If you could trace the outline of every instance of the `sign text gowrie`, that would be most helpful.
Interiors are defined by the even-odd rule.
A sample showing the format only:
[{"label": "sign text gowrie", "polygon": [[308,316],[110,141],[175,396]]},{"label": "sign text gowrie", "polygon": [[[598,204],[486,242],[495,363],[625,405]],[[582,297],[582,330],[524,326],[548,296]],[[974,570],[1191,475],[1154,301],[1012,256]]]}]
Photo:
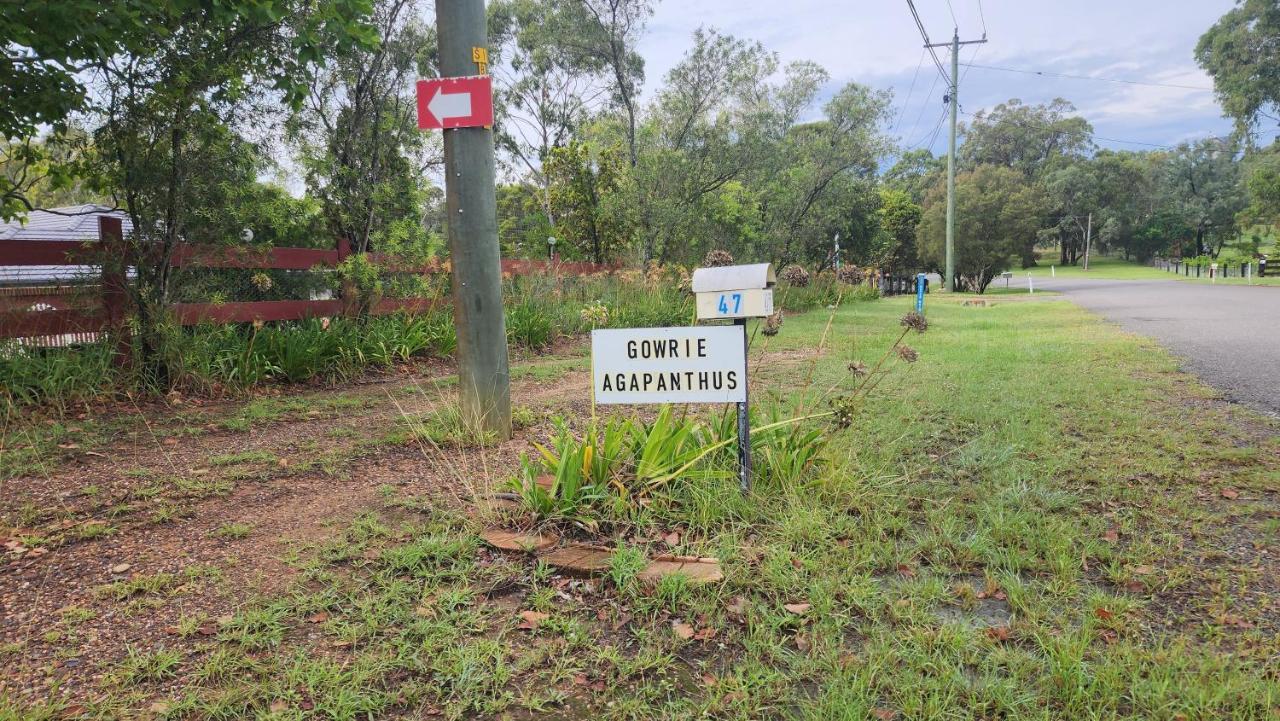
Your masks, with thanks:
[{"label": "sign text gowrie", "polygon": [[740,403],[746,400],[745,328],[741,325],[727,326],[642,328],[593,330],[592,335],[592,358],[595,403],[606,404],[699,403]]}]

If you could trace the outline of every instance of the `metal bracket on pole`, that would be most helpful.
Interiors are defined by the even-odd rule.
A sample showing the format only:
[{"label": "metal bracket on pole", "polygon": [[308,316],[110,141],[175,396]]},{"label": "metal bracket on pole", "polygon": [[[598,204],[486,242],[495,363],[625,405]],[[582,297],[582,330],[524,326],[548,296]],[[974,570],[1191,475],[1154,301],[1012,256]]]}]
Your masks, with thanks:
[{"label": "metal bracket on pole", "polygon": [[[737,404],[738,416],[739,475],[741,492],[745,495],[750,494],[752,481],[752,465],[750,435],[749,402],[749,372],[748,379],[744,379],[744,401]],[[734,320],[734,324],[742,327],[743,333],[744,359],[748,348],[748,338],[746,330],[746,318],[739,318]]]}]

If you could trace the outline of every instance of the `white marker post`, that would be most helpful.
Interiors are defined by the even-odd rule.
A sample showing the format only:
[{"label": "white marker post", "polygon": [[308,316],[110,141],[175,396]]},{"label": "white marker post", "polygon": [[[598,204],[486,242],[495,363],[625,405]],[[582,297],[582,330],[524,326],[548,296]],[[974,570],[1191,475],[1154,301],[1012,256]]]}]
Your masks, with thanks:
[{"label": "white marker post", "polygon": [[1051,266],[1051,277],[1057,278],[1056,277],[1056,266],[1052,265]]},{"label": "white marker post", "polygon": [[[696,293],[697,320],[732,319],[735,325],[742,328],[744,359],[746,351],[745,323],[748,317],[762,317],[773,313],[772,286],[776,284],[776,275],[770,263],[695,269],[691,280],[692,290]],[[750,492],[752,471],[748,392],[744,382],[742,401],[738,402],[739,470],[740,486],[744,495]]]},{"label": "white marker post", "polygon": [[1034,287],[1032,274],[1028,273],[1027,276],[1029,287],[1029,294],[1034,294]]}]

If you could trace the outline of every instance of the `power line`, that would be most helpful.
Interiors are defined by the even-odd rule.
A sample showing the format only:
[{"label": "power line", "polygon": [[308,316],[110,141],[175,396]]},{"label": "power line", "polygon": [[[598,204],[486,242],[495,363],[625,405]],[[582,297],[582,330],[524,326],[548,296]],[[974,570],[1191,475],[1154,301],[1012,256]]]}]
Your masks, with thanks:
[{"label": "power line", "polygon": [[895,131],[901,122],[902,118],[911,99],[920,69],[923,64],[925,54],[925,50],[922,49],[919,61],[911,82],[910,88],[906,99],[901,107],[898,117],[893,126],[893,131]]},{"label": "power line", "polygon": [[911,131],[908,132],[908,137],[914,134],[927,109],[929,101],[930,101],[938,80],[938,76],[935,75],[929,91],[913,125]]},{"label": "power line", "polygon": [[913,0],[907,0],[908,5],[916,24],[925,46],[933,60],[936,67],[941,77],[950,85],[950,79],[941,62],[938,58],[914,4]]},{"label": "power line", "polygon": [[956,27],[958,30],[958,23],[951,0],[946,0],[946,3],[953,21],[953,27]]},{"label": "power line", "polygon": [[982,0],[977,0],[977,1],[984,38],[987,33],[987,26],[985,20],[985,16],[982,3]]},{"label": "power line", "polygon": [[1079,80],[1088,80],[1123,84],[1158,87],[1163,87],[1212,92],[1213,88],[1170,83],[1165,83],[1093,76],[1087,76],[1053,72],[975,64],[971,63],[965,64],[967,68],[977,68],[987,70]]}]

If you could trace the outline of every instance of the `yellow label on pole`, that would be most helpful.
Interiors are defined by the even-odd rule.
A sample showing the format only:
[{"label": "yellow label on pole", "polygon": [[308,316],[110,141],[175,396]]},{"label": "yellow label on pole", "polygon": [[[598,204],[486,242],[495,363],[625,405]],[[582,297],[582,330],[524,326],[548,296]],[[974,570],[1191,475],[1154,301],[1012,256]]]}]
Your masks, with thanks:
[{"label": "yellow label on pole", "polygon": [[472,54],[473,62],[487,64],[488,62],[488,57],[487,48],[477,46],[472,48]]}]

